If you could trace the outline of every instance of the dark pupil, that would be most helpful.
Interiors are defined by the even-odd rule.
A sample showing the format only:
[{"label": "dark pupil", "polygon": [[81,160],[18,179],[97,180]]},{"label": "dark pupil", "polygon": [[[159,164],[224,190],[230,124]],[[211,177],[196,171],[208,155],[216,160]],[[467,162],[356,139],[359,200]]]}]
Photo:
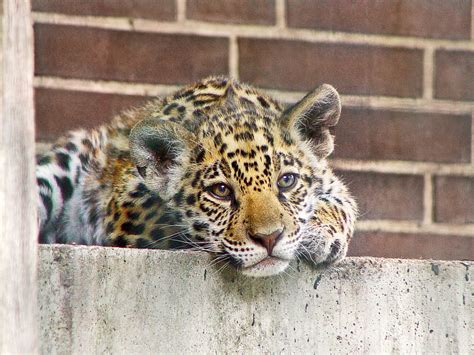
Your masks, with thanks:
[{"label": "dark pupil", "polygon": [[218,192],[222,194],[224,194],[226,192],[227,188],[225,185],[221,184],[219,185],[218,186]]},{"label": "dark pupil", "polygon": [[289,174],[288,175],[284,175],[283,178],[283,185],[287,185],[286,186],[291,184],[293,180],[293,176]]}]

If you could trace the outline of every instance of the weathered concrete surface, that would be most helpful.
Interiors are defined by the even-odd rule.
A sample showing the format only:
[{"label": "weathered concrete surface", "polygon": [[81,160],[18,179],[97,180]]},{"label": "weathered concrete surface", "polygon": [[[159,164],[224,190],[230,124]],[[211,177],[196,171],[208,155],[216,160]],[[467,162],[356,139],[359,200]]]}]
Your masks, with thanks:
[{"label": "weathered concrete surface", "polygon": [[473,303],[473,262],[450,262],[360,258],[350,258],[336,268],[317,270],[303,264],[297,265],[286,276],[263,279],[250,279],[236,275],[234,271],[219,272],[210,265],[210,256],[199,253],[69,246],[40,246],[39,302],[40,306],[42,353],[181,353],[185,352],[216,353],[248,352],[321,353],[474,353]]}]

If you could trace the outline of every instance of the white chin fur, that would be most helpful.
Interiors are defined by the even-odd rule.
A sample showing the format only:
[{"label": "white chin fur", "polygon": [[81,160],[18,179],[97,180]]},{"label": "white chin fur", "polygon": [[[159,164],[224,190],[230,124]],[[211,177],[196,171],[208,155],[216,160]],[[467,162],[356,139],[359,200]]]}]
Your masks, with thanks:
[{"label": "white chin fur", "polygon": [[241,269],[242,274],[252,277],[265,277],[275,275],[280,273],[284,271],[288,266],[291,261],[272,257],[270,260],[267,258],[256,264],[252,266]]}]

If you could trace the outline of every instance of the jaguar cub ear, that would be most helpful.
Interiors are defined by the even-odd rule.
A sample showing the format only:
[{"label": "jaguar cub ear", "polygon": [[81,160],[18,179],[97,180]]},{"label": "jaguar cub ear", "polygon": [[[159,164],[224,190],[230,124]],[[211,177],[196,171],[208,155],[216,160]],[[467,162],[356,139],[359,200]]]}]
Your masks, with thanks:
[{"label": "jaguar cub ear", "polygon": [[131,157],[137,167],[138,172],[142,177],[149,188],[165,194],[161,197],[165,198],[167,193],[172,194],[169,184],[170,177],[173,173],[176,174],[176,168],[180,166],[191,149],[192,141],[191,133],[182,127],[172,122],[163,121],[156,118],[151,118],[138,122],[131,131],[129,136]]},{"label": "jaguar cub ear", "polygon": [[328,84],[324,84],[309,93],[297,103],[287,109],[283,114],[281,119],[282,125],[286,126],[290,131],[295,130],[305,140],[310,142],[314,151],[319,157],[324,158],[331,154],[334,148],[334,140],[328,128],[335,126],[339,120],[341,109],[340,97],[335,88]]}]

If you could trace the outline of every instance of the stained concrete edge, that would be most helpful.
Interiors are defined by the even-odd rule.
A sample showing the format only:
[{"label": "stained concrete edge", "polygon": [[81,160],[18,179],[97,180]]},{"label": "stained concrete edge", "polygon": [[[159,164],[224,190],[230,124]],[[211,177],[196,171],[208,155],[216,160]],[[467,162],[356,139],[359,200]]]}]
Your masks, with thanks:
[{"label": "stained concrete edge", "polygon": [[473,261],[404,260],[373,258],[349,258],[334,267],[316,269],[304,263],[294,263],[285,275],[259,279],[246,278],[229,269],[219,270],[220,266],[213,266],[209,255],[195,252],[52,245],[44,245],[40,247],[39,290],[41,353],[181,353],[185,352],[224,353],[262,352],[291,353],[378,353],[382,352],[409,353],[470,353],[474,351],[473,307],[474,288]]}]

